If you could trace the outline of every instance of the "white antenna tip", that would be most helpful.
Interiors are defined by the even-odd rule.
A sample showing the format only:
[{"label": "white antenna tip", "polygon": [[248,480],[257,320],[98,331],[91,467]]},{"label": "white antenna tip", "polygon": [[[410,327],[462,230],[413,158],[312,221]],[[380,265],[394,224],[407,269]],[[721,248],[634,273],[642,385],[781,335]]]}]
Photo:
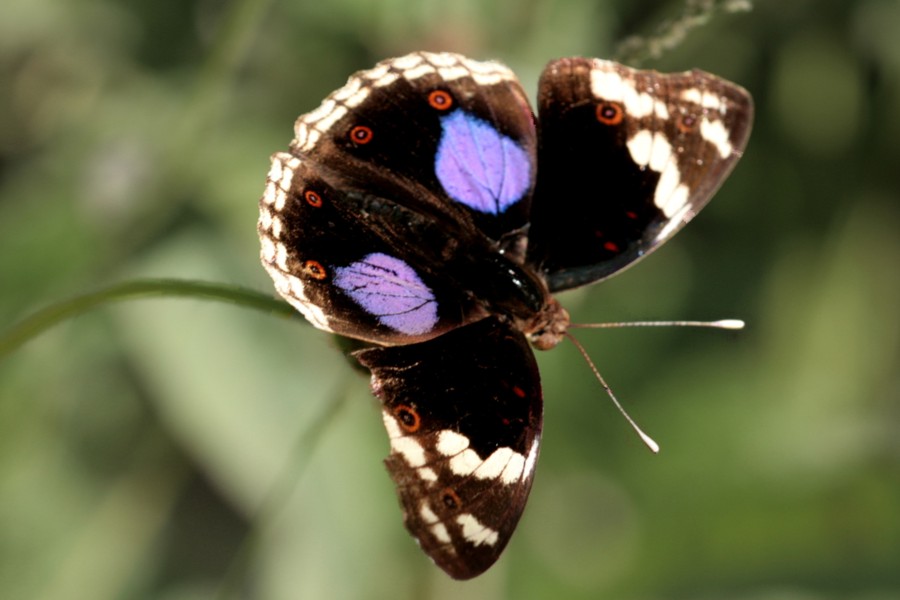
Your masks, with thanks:
[{"label": "white antenna tip", "polygon": [[735,319],[724,319],[713,323],[714,326],[724,329],[739,330],[745,328],[745,323],[743,320]]},{"label": "white antenna tip", "polygon": [[650,437],[641,430],[639,428],[635,427],[636,432],[638,433],[642,440],[645,444],[654,454],[658,454],[660,450],[659,445]]}]

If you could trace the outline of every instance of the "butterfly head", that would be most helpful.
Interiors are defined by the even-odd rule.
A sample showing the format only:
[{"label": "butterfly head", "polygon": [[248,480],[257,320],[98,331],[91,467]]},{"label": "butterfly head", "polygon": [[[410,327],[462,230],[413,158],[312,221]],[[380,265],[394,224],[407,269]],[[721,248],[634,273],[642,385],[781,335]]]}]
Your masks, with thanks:
[{"label": "butterfly head", "polygon": [[528,322],[519,325],[527,337],[532,346],[540,350],[548,350],[554,348],[563,339],[570,323],[570,317],[568,311],[554,298],[549,296],[542,310],[538,313]]}]

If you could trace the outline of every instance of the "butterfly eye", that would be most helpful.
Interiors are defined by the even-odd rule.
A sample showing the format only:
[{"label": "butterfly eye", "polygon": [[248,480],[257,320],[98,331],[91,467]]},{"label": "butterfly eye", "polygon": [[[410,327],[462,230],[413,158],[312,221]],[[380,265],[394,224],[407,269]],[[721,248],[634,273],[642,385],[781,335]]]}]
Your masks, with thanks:
[{"label": "butterfly eye", "polygon": [[419,430],[421,423],[421,419],[417,411],[413,408],[407,405],[401,405],[396,407],[393,412],[398,419],[401,426],[407,433],[414,433]]},{"label": "butterfly eye", "polygon": [[304,198],[309,205],[316,208],[321,207],[323,203],[322,197],[316,192],[311,190],[307,190],[304,194]]},{"label": "butterfly eye", "polygon": [[350,139],[357,144],[367,144],[373,139],[373,132],[371,128],[361,125],[359,125],[352,128],[350,132]]},{"label": "butterfly eye", "polygon": [[622,106],[616,103],[608,102],[603,102],[596,107],[596,117],[599,122],[603,124],[612,126],[620,124],[624,117],[624,112]]},{"label": "butterfly eye", "polygon": [[441,90],[434,90],[429,94],[428,99],[429,105],[438,110],[443,111],[447,110],[453,106],[453,98],[448,92]]},{"label": "butterfly eye", "polygon": [[319,280],[325,279],[327,276],[327,272],[320,262],[312,260],[307,260],[302,265],[301,269],[304,274],[314,279]]}]

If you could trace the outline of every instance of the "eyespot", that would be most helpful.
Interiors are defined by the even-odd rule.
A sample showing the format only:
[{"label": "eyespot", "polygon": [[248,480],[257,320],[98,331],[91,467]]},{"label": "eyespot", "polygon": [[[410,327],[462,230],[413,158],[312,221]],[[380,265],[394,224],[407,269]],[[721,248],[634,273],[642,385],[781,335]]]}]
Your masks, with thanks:
[{"label": "eyespot", "polygon": [[309,205],[316,208],[321,207],[323,203],[322,197],[316,192],[312,190],[307,190],[304,194],[304,198]]},{"label": "eyespot", "polygon": [[367,144],[373,139],[373,132],[371,128],[363,125],[357,125],[350,130],[350,138],[354,143],[362,145]]},{"label": "eyespot", "polygon": [[453,106],[453,98],[449,93],[443,90],[434,90],[429,94],[428,99],[429,104],[434,108],[441,111],[445,111]]},{"label": "eyespot", "polygon": [[314,279],[319,280],[325,279],[327,276],[327,271],[318,261],[312,260],[308,260],[302,263],[301,269],[304,274]]},{"label": "eyespot", "polygon": [[677,120],[677,126],[679,130],[683,133],[688,133],[693,132],[697,125],[697,119],[694,115],[688,114],[680,114]]},{"label": "eyespot", "polygon": [[414,433],[419,430],[421,423],[421,419],[418,413],[413,407],[406,405],[400,405],[393,409],[393,413],[397,418],[401,427],[408,433]]},{"label": "eyespot", "polygon": [[443,490],[441,494],[441,501],[448,510],[458,510],[462,505],[462,501],[453,489],[448,487]]},{"label": "eyespot", "polygon": [[612,126],[620,124],[624,118],[624,110],[620,104],[612,102],[602,102],[596,106],[596,117],[599,122],[603,124]]}]

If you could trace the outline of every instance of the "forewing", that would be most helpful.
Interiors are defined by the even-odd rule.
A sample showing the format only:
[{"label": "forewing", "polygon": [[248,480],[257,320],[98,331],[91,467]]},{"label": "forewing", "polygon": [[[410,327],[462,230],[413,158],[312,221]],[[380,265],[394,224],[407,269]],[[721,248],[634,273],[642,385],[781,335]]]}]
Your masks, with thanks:
[{"label": "forewing", "polygon": [[372,373],[372,389],[382,403],[383,417],[392,448],[386,464],[397,488],[407,528],[434,562],[455,579],[467,579],[482,573],[497,560],[517,525],[530,491],[539,447],[542,418],[542,399],[538,370],[532,353],[521,332],[495,318],[489,318],[420,344],[360,351],[356,356]]},{"label": "forewing", "polygon": [[[474,61],[452,54],[417,53],[383,62],[351,77],[346,85],[328,96],[319,108],[298,118],[290,153],[274,154],[261,205],[258,229],[262,245],[261,258],[281,294],[319,328],[378,343],[410,343],[427,339],[486,316],[485,297],[503,299],[509,295],[502,282],[510,281],[508,260],[498,258],[502,248],[509,259],[522,250],[535,174],[536,135],[532,114],[514,74],[500,64]],[[541,294],[528,289],[525,294],[539,303]]]},{"label": "forewing", "polygon": [[534,199],[528,261],[545,272],[551,291],[571,288],[608,277],[654,250],[697,214],[727,177],[744,150],[751,126],[753,109],[750,95],[737,85],[701,71],[668,74],[637,70],[599,59],[567,58],[551,62],[543,72],[539,86],[539,178]]}]

